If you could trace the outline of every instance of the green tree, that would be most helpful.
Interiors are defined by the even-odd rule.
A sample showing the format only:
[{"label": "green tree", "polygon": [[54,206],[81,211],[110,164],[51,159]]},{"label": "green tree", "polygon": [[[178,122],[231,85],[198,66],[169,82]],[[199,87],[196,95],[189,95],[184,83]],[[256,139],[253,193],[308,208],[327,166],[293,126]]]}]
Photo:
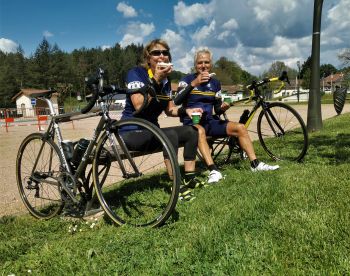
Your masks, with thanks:
[{"label": "green tree", "polygon": [[213,71],[217,74],[217,78],[220,79],[221,83],[225,85],[235,84],[239,84],[241,81],[241,74],[242,70],[240,66],[237,63],[233,61],[229,61],[226,57],[220,57],[215,63],[213,69]]},{"label": "green tree", "polygon": [[333,65],[329,64],[322,64],[320,67],[320,78],[326,77],[332,74],[332,73],[336,73],[338,71]]},{"label": "green tree", "polygon": [[21,55],[23,59],[22,53],[19,52],[15,53],[4,53],[0,50],[0,107],[14,107],[15,103],[11,100],[14,95],[19,92],[20,88],[21,80],[19,68],[20,68],[20,63]]}]

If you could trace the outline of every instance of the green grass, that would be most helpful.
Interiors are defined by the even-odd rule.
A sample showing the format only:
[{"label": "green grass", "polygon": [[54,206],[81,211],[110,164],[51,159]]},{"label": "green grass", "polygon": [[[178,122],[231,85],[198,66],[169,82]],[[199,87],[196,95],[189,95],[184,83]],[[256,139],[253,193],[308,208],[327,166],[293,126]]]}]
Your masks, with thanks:
[{"label": "green grass", "polygon": [[[181,275],[258,275],[262,274],[315,275],[350,275],[350,114],[345,114],[324,122],[323,129],[310,135],[310,147],[304,163],[298,164],[280,161],[281,168],[278,172],[250,173],[248,161],[236,162],[223,168],[226,179],[215,186],[195,191],[196,199],[190,203],[178,204],[175,213],[163,227],[155,229],[146,228],[118,227],[103,219],[96,222],[69,221],[56,218],[49,221],[39,221],[29,216],[13,217],[2,217],[0,225],[0,268],[2,275],[14,274],[19,275],[28,274],[29,269],[33,275]],[[257,147],[259,157],[265,161],[269,161],[265,154]]]}]

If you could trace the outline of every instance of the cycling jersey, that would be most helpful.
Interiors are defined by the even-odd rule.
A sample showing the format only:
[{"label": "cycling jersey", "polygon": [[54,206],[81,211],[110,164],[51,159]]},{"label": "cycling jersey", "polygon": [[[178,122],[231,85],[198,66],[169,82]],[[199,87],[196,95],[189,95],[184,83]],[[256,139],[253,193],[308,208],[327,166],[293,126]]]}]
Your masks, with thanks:
[{"label": "cycling jersey", "polygon": [[168,79],[163,80],[161,87],[161,91],[157,97],[158,101],[153,97],[150,102],[144,109],[143,111],[136,115],[132,115],[135,110],[130,97],[134,90],[136,90],[150,83],[150,79],[153,78],[152,72],[149,68],[148,72],[144,67],[135,67],[128,71],[126,80],[128,89],[125,106],[124,110],[123,110],[121,119],[136,117],[142,118],[147,120],[151,122],[159,127],[158,118],[161,113],[165,110],[168,104],[171,99],[171,85]]},{"label": "cycling jersey", "polygon": [[[218,104],[221,105],[221,85],[219,81],[211,77],[208,82],[193,88],[185,98],[182,104],[185,108],[202,108],[203,112],[201,120],[201,124],[206,124],[204,123],[212,119],[213,119],[213,107]],[[187,87],[197,76],[197,74],[191,74],[184,77],[179,83],[179,93],[181,93],[183,88]],[[187,114],[179,119],[186,125],[192,124],[192,121]],[[182,95],[178,95],[178,97]]]}]

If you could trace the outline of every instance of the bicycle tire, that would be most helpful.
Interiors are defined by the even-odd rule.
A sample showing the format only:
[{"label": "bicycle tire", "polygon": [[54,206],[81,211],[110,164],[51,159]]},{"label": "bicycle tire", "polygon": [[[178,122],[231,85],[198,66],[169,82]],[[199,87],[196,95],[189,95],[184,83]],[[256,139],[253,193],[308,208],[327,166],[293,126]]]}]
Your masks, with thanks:
[{"label": "bicycle tire", "polygon": [[341,114],[342,111],[345,104],[347,92],[347,87],[343,87],[343,88],[336,89],[336,90],[333,94],[334,107],[336,112],[338,115]]},{"label": "bicycle tire", "polygon": [[[112,221],[119,225],[127,224],[135,226],[143,226],[156,227],[162,225],[169,217],[172,213],[176,205],[178,198],[181,177],[176,155],[173,146],[169,140],[161,130],[147,121],[137,118],[118,121],[115,125],[115,129],[111,133],[116,146],[114,148],[124,159],[118,161],[117,155],[113,150],[111,142],[106,132],[102,135],[97,144],[93,165],[94,188],[100,203],[105,212]],[[144,149],[148,154],[139,156],[141,152],[136,152],[128,149],[131,158],[139,172],[135,172],[135,170],[125,156],[122,150],[123,145],[127,146],[122,138],[122,134],[118,132],[120,127],[135,127],[150,131],[153,135],[152,143],[145,145]],[[109,162],[111,165],[107,176],[102,184],[98,176],[99,167],[103,166],[104,162]],[[172,180],[169,178],[163,156],[162,149],[164,150],[169,158],[169,166],[170,173],[174,176]],[[137,137],[137,132],[135,132],[135,139],[143,139]],[[127,174],[123,174],[123,168]]]},{"label": "bicycle tire", "polygon": [[306,154],[308,147],[308,135],[305,123],[297,111],[290,106],[279,102],[272,103],[267,103],[268,107],[260,112],[257,123],[257,129],[259,140],[263,148],[272,159],[277,160],[301,161]]},{"label": "bicycle tire", "polygon": [[[233,152],[235,152],[234,147],[236,144],[236,142],[232,140],[237,138],[233,137],[219,137],[215,138],[213,137],[209,139],[208,138],[208,143],[211,154],[212,157],[214,162],[219,165],[221,164],[225,164],[229,162]],[[196,154],[198,158],[201,162],[205,163],[205,161],[199,149],[197,149],[197,153]]]},{"label": "bicycle tire", "polygon": [[[49,219],[59,214],[64,206],[64,202],[61,196],[60,185],[56,177],[61,174],[61,168],[63,164],[63,159],[56,144],[50,139],[44,139],[44,134],[38,133],[32,133],[24,139],[19,148],[19,149],[16,161],[16,170],[17,184],[22,201],[31,214],[38,219]],[[56,182],[57,180],[57,185],[37,181],[42,177],[46,180]],[[32,173],[33,167],[36,161],[38,161],[35,172]],[[42,145],[43,146],[40,157],[38,155]],[[32,179],[34,175],[36,181]]]}]

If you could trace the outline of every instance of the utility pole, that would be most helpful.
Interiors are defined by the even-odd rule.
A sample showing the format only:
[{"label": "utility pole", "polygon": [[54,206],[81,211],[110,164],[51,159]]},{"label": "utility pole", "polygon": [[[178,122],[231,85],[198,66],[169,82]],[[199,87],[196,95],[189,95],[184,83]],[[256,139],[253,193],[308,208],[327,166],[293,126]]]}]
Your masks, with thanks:
[{"label": "utility pole", "polygon": [[322,82],[323,86],[323,93],[325,93],[324,83],[325,73],[323,73],[323,78],[322,76],[323,84]]},{"label": "utility pole", "polygon": [[320,90],[320,34],[321,20],[322,8],[323,0],[315,0],[314,3],[313,31],[312,40],[312,52],[311,59],[312,63],[311,70],[311,79],[310,86],[308,107],[307,126],[308,131],[316,131],[321,129],[322,127],[321,99]]},{"label": "utility pole", "polygon": [[297,101],[299,104],[300,86],[300,61],[297,61],[298,72],[297,79]]}]

